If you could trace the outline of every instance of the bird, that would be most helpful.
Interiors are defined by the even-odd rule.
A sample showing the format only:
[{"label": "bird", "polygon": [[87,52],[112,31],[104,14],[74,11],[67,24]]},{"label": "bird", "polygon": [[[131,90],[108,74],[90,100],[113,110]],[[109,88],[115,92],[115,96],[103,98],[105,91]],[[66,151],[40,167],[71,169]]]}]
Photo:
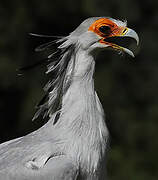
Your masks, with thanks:
[{"label": "bird", "polygon": [[[41,117],[48,120],[42,127],[26,135],[0,144],[0,180],[107,180],[106,165],[107,153],[109,137],[109,132],[105,121],[105,117],[103,108],[94,87],[94,74],[96,59],[96,55],[99,50],[111,49],[119,53],[127,53],[134,58],[134,53],[128,48],[121,45],[121,41],[126,42],[128,38],[132,39],[139,45],[139,37],[135,31],[127,27],[127,22],[114,19],[110,17],[90,17],[82,22],[78,27],[67,36],[56,36],[56,39],[37,47],[35,51],[45,51],[49,50],[49,54],[44,61],[47,67],[46,75],[48,73],[50,79],[44,88],[45,94],[37,107],[37,110],[33,118],[34,119]],[[36,34],[31,35],[38,36]]]}]

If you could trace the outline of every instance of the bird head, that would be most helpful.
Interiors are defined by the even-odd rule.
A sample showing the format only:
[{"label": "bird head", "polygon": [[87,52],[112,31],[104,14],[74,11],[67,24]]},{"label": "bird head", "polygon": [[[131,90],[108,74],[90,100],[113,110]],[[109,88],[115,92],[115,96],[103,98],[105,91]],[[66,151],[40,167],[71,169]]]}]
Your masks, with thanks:
[{"label": "bird head", "polygon": [[103,48],[105,49],[109,48],[121,52],[125,52],[134,57],[134,55],[132,51],[126,47],[124,47],[126,43],[130,39],[134,39],[136,42],[138,46],[139,42],[139,38],[136,32],[133,30],[127,27],[127,23],[119,20],[111,19],[113,18],[101,17],[92,17],[94,18],[89,18],[84,21],[70,34],[69,39],[71,39],[71,43],[75,43],[74,42],[79,44],[81,48],[91,51],[99,48],[99,49]]}]

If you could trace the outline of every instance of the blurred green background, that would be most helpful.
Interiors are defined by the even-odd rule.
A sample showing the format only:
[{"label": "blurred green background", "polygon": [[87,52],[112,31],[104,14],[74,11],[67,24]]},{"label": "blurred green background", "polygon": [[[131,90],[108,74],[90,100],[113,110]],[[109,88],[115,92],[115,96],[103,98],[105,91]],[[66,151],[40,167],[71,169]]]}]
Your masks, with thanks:
[{"label": "blurred green background", "polygon": [[132,28],[139,34],[140,40],[140,45],[136,53],[136,58],[132,58],[127,55],[123,56],[118,55],[118,53],[110,51],[105,51],[100,53],[97,59],[95,78],[96,89],[98,93],[106,114],[106,121],[111,135],[107,166],[108,170],[108,175],[110,180],[158,180],[158,89],[158,0],[146,0],[142,1],[130,0],[82,0],[78,1],[70,0],[63,1],[59,0],[34,0],[30,1],[26,0],[16,0],[12,1],[8,0],[4,1],[0,0],[0,118],[1,122],[0,131],[0,142],[24,135],[40,127],[44,122],[37,120],[33,122],[31,120],[35,111],[35,106],[38,102],[43,94],[43,88],[48,78],[44,74],[46,68],[42,66],[27,72],[20,76],[16,70],[21,66],[28,65],[37,61],[42,56],[34,51],[35,47],[49,40],[45,39],[31,37],[27,34],[31,32],[52,35],[67,35],[79,25],[85,18],[93,16],[109,16],[118,19],[128,19],[128,26]]}]

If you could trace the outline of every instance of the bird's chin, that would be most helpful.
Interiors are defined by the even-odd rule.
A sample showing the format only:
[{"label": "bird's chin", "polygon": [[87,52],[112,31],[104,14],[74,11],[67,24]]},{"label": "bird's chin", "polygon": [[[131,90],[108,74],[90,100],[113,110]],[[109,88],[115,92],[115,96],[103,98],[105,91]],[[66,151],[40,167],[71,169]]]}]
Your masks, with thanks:
[{"label": "bird's chin", "polygon": [[134,52],[133,54],[132,50],[129,49],[118,45],[116,44],[110,44],[109,47],[119,52],[124,52],[133,57],[135,57]]},{"label": "bird's chin", "polygon": [[116,36],[114,37],[112,37],[104,39],[104,38],[100,40],[100,43],[104,44],[106,48],[107,47],[111,49],[113,49],[119,52],[124,52],[128,54],[133,57],[134,57],[134,55],[133,51],[126,47],[131,47],[129,46],[133,43],[133,39],[132,38]]}]

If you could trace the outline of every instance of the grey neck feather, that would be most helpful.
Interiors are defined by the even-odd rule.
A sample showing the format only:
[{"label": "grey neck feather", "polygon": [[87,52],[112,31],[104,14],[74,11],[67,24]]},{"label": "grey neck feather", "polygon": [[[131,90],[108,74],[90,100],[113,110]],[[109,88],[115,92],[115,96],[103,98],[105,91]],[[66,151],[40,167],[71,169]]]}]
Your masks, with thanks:
[{"label": "grey neck feather", "polygon": [[[54,59],[49,63],[48,68],[48,73],[55,72],[57,77],[48,83],[45,89],[48,93],[48,100],[39,106],[39,110],[35,116],[35,117],[44,112],[47,112],[43,115],[49,115],[49,119],[45,126],[41,128],[48,130],[45,132],[50,133],[50,137],[51,137],[60,144],[60,151],[65,153],[70,156],[73,156],[80,165],[85,172],[92,173],[96,172],[99,168],[101,162],[105,156],[106,147],[108,136],[108,131],[104,119],[104,113],[101,104],[97,95],[94,88],[94,83],[93,76],[95,65],[94,56],[86,50],[85,50],[76,43],[72,44],[71,38],[67,37],[60,40],[62,43],[58,48],[61,52],[56,64],[54,64]],[[53,54],[49,56],[51,61]]]},{"label": "grey neck feather", "polygon": [[[60,111],[60,116],[58,122],[54,126],[55,130],[55,134],[57,134],[57,138],[63,142],[63,151],[70,155],[80,160],[84,170],[92,173],[98,170],[99,163],[105,154],[107,137],[108,137],[108,132],[104,120],[104,113],[100,102],[94,88],[94,84],[93,75],[94,71],[95,63],[93,56],[89,54],[85,51],[81,49],[79,49],[76,54],[75,59],[72,58],[67,69],[66,76],[69,77],[71,73],[73,64],[72,61],[75,61],[75,65],[73,69],[73,74],[71,77],[71,84],[62,98],[62,105]],[[53,124],[55,116],[51,116],[49,124]],[[68,146],[64,145],[68,143]]]}]

